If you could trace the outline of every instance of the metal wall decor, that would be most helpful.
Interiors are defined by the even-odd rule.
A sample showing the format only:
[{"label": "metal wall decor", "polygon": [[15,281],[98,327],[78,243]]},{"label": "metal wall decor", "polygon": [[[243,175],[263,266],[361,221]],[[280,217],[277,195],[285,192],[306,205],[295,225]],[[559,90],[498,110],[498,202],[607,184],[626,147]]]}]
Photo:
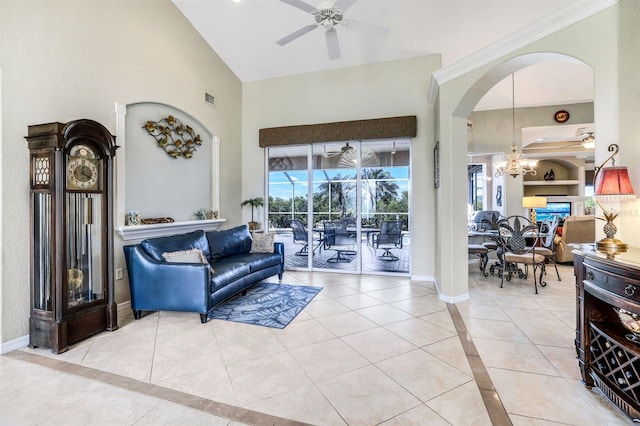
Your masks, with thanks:
[{"label": "metal wall decor", "polygon": [[440,154],[439,141],[437,141],[435,146],[434,149],[434,188],[439,188],[440,186]]},{"label": "metal wall decor", "polygon": [[158,121],[147,121],[143,128],[156,140],[158,144],[167,154],[173,158],[183,157],[186,158],[192,158],[197,146],[201,145],[202,141],[200,135],[195,134],[194,130],[189,126],[184,124],[178,119],[170,115]]}]

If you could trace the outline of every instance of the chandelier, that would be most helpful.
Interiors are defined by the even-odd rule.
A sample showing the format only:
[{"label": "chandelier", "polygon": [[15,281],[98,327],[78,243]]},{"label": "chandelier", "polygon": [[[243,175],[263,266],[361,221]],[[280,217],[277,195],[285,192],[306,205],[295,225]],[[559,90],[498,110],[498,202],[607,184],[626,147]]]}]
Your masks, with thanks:
[{"label": "chandelier", "polygon": [[537,173],[535,169],[534,169],[537,164],[537,160],[529,159],[525,158],[523,154],[517,150],[517,146],[515,140],[515,93],[514,74],[512,74],[512,136],[511,153],[506,153],[506,160],[499,161],[494,164],[496,170],[495,175],[497,177],[508,175],[512,176],[515,179],[519,174],[523,176],[527,174],[536,175]]}]

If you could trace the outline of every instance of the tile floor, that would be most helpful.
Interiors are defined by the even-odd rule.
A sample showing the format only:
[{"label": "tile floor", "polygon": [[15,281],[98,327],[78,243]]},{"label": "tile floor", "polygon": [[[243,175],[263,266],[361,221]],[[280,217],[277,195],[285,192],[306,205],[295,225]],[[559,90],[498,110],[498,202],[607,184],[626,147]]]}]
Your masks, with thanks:
[{"label": "tile floor", "polygon": [[405,277],[361,276],[328,273],[286,272],[286,283],[324,287],[311,304],[284,330],[214,320],[202,325],[197,314],[163,312],[150,314],[136,322],[124,311],[120,318],[120,330],[100,334],[57,356],[44,349],[19,349],[0,358],[0,425],[47,424],[83,425],[206,424],[428,425],[551,424],[592,425],[622,425],[632,423],[595,390],[588,390],[581,384],[573,345],[575,313],[572,267],[561,266],[562,282],[549,273],[547,286],[534,295],[532,282],[515,279],[500,290],[497,277],[483,278],[478,272],[476,258],[469,261],[471,300],[451,306],[439,301],[433,283],[412,281]]}]

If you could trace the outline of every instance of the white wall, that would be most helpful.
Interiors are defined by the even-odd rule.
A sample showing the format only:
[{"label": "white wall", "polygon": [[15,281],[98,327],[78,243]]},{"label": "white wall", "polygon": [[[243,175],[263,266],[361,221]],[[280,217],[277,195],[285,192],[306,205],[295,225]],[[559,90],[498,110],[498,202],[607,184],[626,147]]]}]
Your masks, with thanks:
[{"label": "white wall", "polygon": [[[57,121],[64,122],[81,118],[97,120],[115,134],[115,102],[127,104],[145,101],[153,101],[172,105],[190,114],[221,139],[221,179],[232,183],[240,175],[241,129],[241,83],[169,0],[121,0],[99,1],[71,0],[2,0],[0,50],[2,130],[0,134],[2,190],[1,226],[3,255],[0,288],[2,312],[0,342],[7,342],[28,334],[29,303],[29,156],[25,137],[28,125]],[[240,216],[239,197],[222,192],[221,216]],[[116,280],[116,302],[128,300],[128,283]],[[116,237],[116,268],[124,266],[121,245]],[[203,102],[205,91],[216,96],[217,106],[213,108]],[[239,193],[240,183],[232,192]]]},{"label": "white wall", "polygon": [[[468,292],[468,271],[455,267],[455,260],[467,255],[467,236],[462,225],[464,218],[456,212],[463,210],[465,200],[457,199],[454,195],[465,190],[466,176],[462,171],[468,159],[456,148],[467,145],[466,118],[479,99],[493,84],[527,64],[518,62],[518,58],[524,55],[546,52],[563,53],[583,61],[594,69],[595,106],[594,118],[598,131],[598,138],[596,150],[596,163],[603,160],[607,145],[613,141],[619,141],[624,157],[620,159],[624,165],[636,165],[640,147],[631,136],[630,128],[638,129],[637,120],[629,117],[639,115],[640,109],[637,102],[621,102],[623,93],[639,93],[640,82],[626,72],[621,74],[619,69],[636,66],[640,55],[637,38],[626,37],[628,30],[637,35],[639,30],[630,28],[640,19],[640,13],[636,2],[623,0],[618,4],[520,49],[476,70],[467,73],[440,86],[438,102],[441,107],[438,126],[441,143],[441,156],[442,166],[454,174],[443,196],[444,200],[437,207],[438,211],[453,211],[451,216],[443,215],[437,229],[446,231],[438,235],[437,248],[443,257],[436,277],[448,295],[455,298]],[[619,227],[622,235],[630,243],[639,239],[633,228]],[[477,86],[488,74],[497,79],[488,87]],[[637,228],[639,215],[630,210],[628,215]],[[640,187],[640,174],[633,174],[632,179],[635,187]],[[637,213],[637,203],[625,203]],[[628,116],[628,122],[621,121],[619,116]],[[620,27],[620,16],[624,16],[624,26]],[[620,54],[620,50],[627,52],[623,58]],[[626,134],[628,138],[620,138],[620,134]],[[621,82],[620,75],[627,77]]]},{"label": "white wall", "polygon": [[[434,265],[434,250],[432,240],[435,223],[433,212],[433,158],[434,134],[433,111],[426,101],[431,73],[439,67],[439,56],[434,55],[407,60],[390,62],[246,83],[243,88],[243,198],[264,196],[265,188],[264,153],[258,146],[258,130],[263,128],[412,115],[417,115],[418,133],[412,144],[412,233],[412,275],[433,275]],[[245,211],[244,221],[248,221],[250,212]]]}]

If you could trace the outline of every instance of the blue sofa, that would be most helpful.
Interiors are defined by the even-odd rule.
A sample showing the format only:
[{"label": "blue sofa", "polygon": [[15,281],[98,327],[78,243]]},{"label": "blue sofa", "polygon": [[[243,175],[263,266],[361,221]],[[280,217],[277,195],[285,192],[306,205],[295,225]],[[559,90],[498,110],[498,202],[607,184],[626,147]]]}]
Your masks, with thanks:
[{"label": "blue sofa", "polygon": [[[284,244],[275,242],[273,253],[256,253],[251,250],[253,241],[246,225],[222,231],[196,231],[185,234],[143,240],[140,244],[125,246],[124,251],[131,293],[131,305],[135,319],[140,319],[143,311],[157,311],[161,310],[193,312],[200,313],[201,322],[205,323],[214,307],[227,299],[261,281],[277,274],[280,281],[284,271]],[[199,259],[192,259],[197,252],[201,254]]]}]

